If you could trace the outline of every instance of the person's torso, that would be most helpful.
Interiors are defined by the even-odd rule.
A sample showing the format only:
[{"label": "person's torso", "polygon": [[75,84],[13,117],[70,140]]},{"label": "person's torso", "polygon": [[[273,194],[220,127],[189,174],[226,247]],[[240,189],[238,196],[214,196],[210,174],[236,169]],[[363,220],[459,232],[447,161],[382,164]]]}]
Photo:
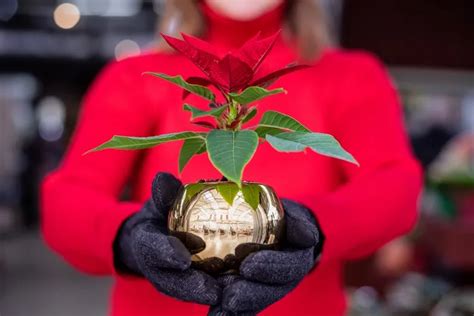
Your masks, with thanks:
[{"label": "person's torso", "polygon": [[[309,150],[302,153],[283,153],[275,151],[268,143],[264,142],[259,147],[254,157],[244,171],[243,180],[265,183],[273,187],[279,196],[292,199],[302,203],[333,190],[339,186],[343,180],[341,169],[341,162],[317,154]],[[277,81],[271,88],[283,87],[289,93],[272,96],[254,104],[258,110],[258,115],[243,127],[250,127],[256,125],[264,111],[269,110],[278,111],[292,116],[313,131],[331,133],[328,116],[338,91],[338,74],[331,71],[338,54],[346,54],[341,52],[329,52],[312,68],[286,76]],[[345,306],[341,278],[341,263],[333,262],[321,265],[316,269],[290,294],[264,311],[261,315],[342,315]],[[113,300],[113,315],[206,315],[207,307],[178,301],[160,294],[147,281],[131,278],[119,277],[114,289]],[[182,101],[182,89],[157,78],[147,78],[144,82],[143,97],[157,116],[151,117],[153,129],[151,135],[191,130],[205,131],[205,129],[190,123],[190,113],[182,110],[184,102],[206,109],[206,101],[197,96],[191,95]],[[178,175],[178,159],[181,142],[176,142],[161,145],[149,150],[142,151],[134,173],[132,195],[134,200],[145,201],[150,195],[150,183],[157,172],[168,172]],[[201,76],[200,72],[187,60],[177,55],[160,55],[141,56],[135,61],[137,78],[145,71],[162,72],[171,75],[181,74],[185,79],[190,76]],[[179,177],[185,184],[204,179],[219,179],[221,176],[204,153],[193,157]],[[294,55],[290,49],[282,46],[271,55],[262,67],[262,72],[268,72],[284,66],[293,61]]]}]

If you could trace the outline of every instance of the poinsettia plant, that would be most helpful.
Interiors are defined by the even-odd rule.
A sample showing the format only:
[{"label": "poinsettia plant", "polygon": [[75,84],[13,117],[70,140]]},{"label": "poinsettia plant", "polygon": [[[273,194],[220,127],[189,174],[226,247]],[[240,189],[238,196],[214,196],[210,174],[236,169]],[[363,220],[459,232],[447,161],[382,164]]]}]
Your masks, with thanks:
[{"label": "poinsettia plant", "polygon": [[[207,153],[210,160],[217,170],[230,181],[241,187],[243,171],[255,153],[260,141],[266,141],[276,150],[282,152],[300,152],[308,148],[319,154],[344,160],[351,163],[358,164],[352,155],[346,151],[334,137],[328,134],[313,132],[295,119],[285,114],[275,111],[266,111],[256,126],[245,128],[245,124],[255,117],[257,110],[254,102],[273,95],[287,92],[282,88],[268,89],[269,85],[282,76],[309,66],[304,65],[290,65],[256,78],[257,70],[272,48],[279,33],[263,39],[258,35],[245,43],[237,52],[226,54],[222,59],[216,55],[213,48],[207,42],[182,33],[183,40],[164,35],[163,37],[171,47],[189,59],[204,73],[206,77],[192,77],[185,79],[181,75],[171,76],[166,74],[149,72],[147,74],[161,78],[184,89],[183,97],[191,93],[203,98],[209,102],[209,109],[203,110],[185,103],[182,109],[191,112],[191,121],[199,125],[209,128],[209,132],[187,131],[148,137],[113,136],[110,140],[91,150],[96,151],[107,149],[131,150],[148,148],[172,141],[183,141],[178,162],[180,173],[194,155]],[[209,116],[215,123],[194,120]],[[209,86],[213,86],[223,96],[219,99]]]}]

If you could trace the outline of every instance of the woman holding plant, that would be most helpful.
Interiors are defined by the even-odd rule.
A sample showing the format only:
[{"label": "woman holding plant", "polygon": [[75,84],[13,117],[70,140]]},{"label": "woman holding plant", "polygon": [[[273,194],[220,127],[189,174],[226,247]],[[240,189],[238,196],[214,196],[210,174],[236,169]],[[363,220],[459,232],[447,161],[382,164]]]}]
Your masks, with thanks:
[{"label": "woman holding plant", "polygon": [[[366,53],[324,49],[311,67],[292,65],[304,54],[314,55],[315,45],[306,45],[304,28],[293,23],[293,37],[278,32],[290,7],[296,12],[309,12],[300,6],[308,1],[259,0],[258,5],[245,7],[246,21],[239,15],[240,5],[221,7],[218,0],[207,0],[196,3],[199,13],[194,30],[206,23],[204,38],[208,43],[183,34],[184,41],[170,37],[164,38],[180,55],[169,52],[149,54],[112,64],[103,72],[86,97],[82,116],[71,146],[61,166],[45,180],[43,187],[43,231],[47,242],[69,262],[83,271],[96,274],[114,274],[116,278],[112,301],[112,315],[252,315],[260,312],[264,315],[342,315],[345,309],[341,272],[342,262],[368,254],[395,237],[408,231],[416,220],[416,201],[421,184],[419,167],[411,155],[403,129],[397,96],[381,65]],[[244,179],[270,184],[282,199],[287,223],[282,249],[257,251],[246,257],[240,266],[239,274],[214,276],[191,265],[191,249],[169,234],[166,225],[167,214],[182,185],[204,179],[218,179],[223,175],[240,187],[244,168]],[[95,149],[115,148],[136,149],[159,145],[145,151],[106,151],[82,156],[86,152],[115,134],[134,137],[117,137]],[[121,201],[120,196],[127,181],[132,183],[130,202]],[[185,110],[191,112],[195,128],[189,122],[189,114],[181,109],[182,92],[176,85],[187,90]],[[150,71],[169,82],[157,82],[156,77],[140,75]],[[305,154],[279,154],[274,149],[285,152],[306,150]],[[153,136],[151,144],[138,137]],[[173,174],[179,164],[179,181]],[[333,135],[348,152],[343,149],[329,134]]]}]

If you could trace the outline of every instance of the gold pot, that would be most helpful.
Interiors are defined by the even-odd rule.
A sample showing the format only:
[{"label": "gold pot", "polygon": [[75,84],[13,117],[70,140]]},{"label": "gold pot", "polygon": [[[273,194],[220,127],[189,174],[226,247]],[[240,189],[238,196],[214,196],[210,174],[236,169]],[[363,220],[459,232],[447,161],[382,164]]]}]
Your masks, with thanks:
[{"label": "gold pot", "polygon": [[193,264],[209,272],[218,273],[228,270],[236,269],[243,258],[251,252],[256,250],[277,248],[284,228],[284,213],[280,201],[271,187],[257,183],[243,182],[241,190],[232,182],[222,181],[220,182],[202,182],[185,185],[179,193],[175,203],[169,214],[168,227],[171,234],[181,239],[191,252]]}]

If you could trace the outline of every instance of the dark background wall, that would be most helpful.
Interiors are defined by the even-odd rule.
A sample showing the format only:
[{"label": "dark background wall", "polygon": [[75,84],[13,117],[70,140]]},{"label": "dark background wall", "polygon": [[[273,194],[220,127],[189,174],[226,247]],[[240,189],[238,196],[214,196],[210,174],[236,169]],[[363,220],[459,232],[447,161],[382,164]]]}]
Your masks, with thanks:
[{"label": "dark background wall", "polygon": [[470,0],[346,0],[342,24],[342,42],[344,46],[351,48],[362,48],[367,49],[382,57],[385,62],[391,65],[404,65],[430,67],[445,67],[461,69],[474,69],[474,1]]}]

